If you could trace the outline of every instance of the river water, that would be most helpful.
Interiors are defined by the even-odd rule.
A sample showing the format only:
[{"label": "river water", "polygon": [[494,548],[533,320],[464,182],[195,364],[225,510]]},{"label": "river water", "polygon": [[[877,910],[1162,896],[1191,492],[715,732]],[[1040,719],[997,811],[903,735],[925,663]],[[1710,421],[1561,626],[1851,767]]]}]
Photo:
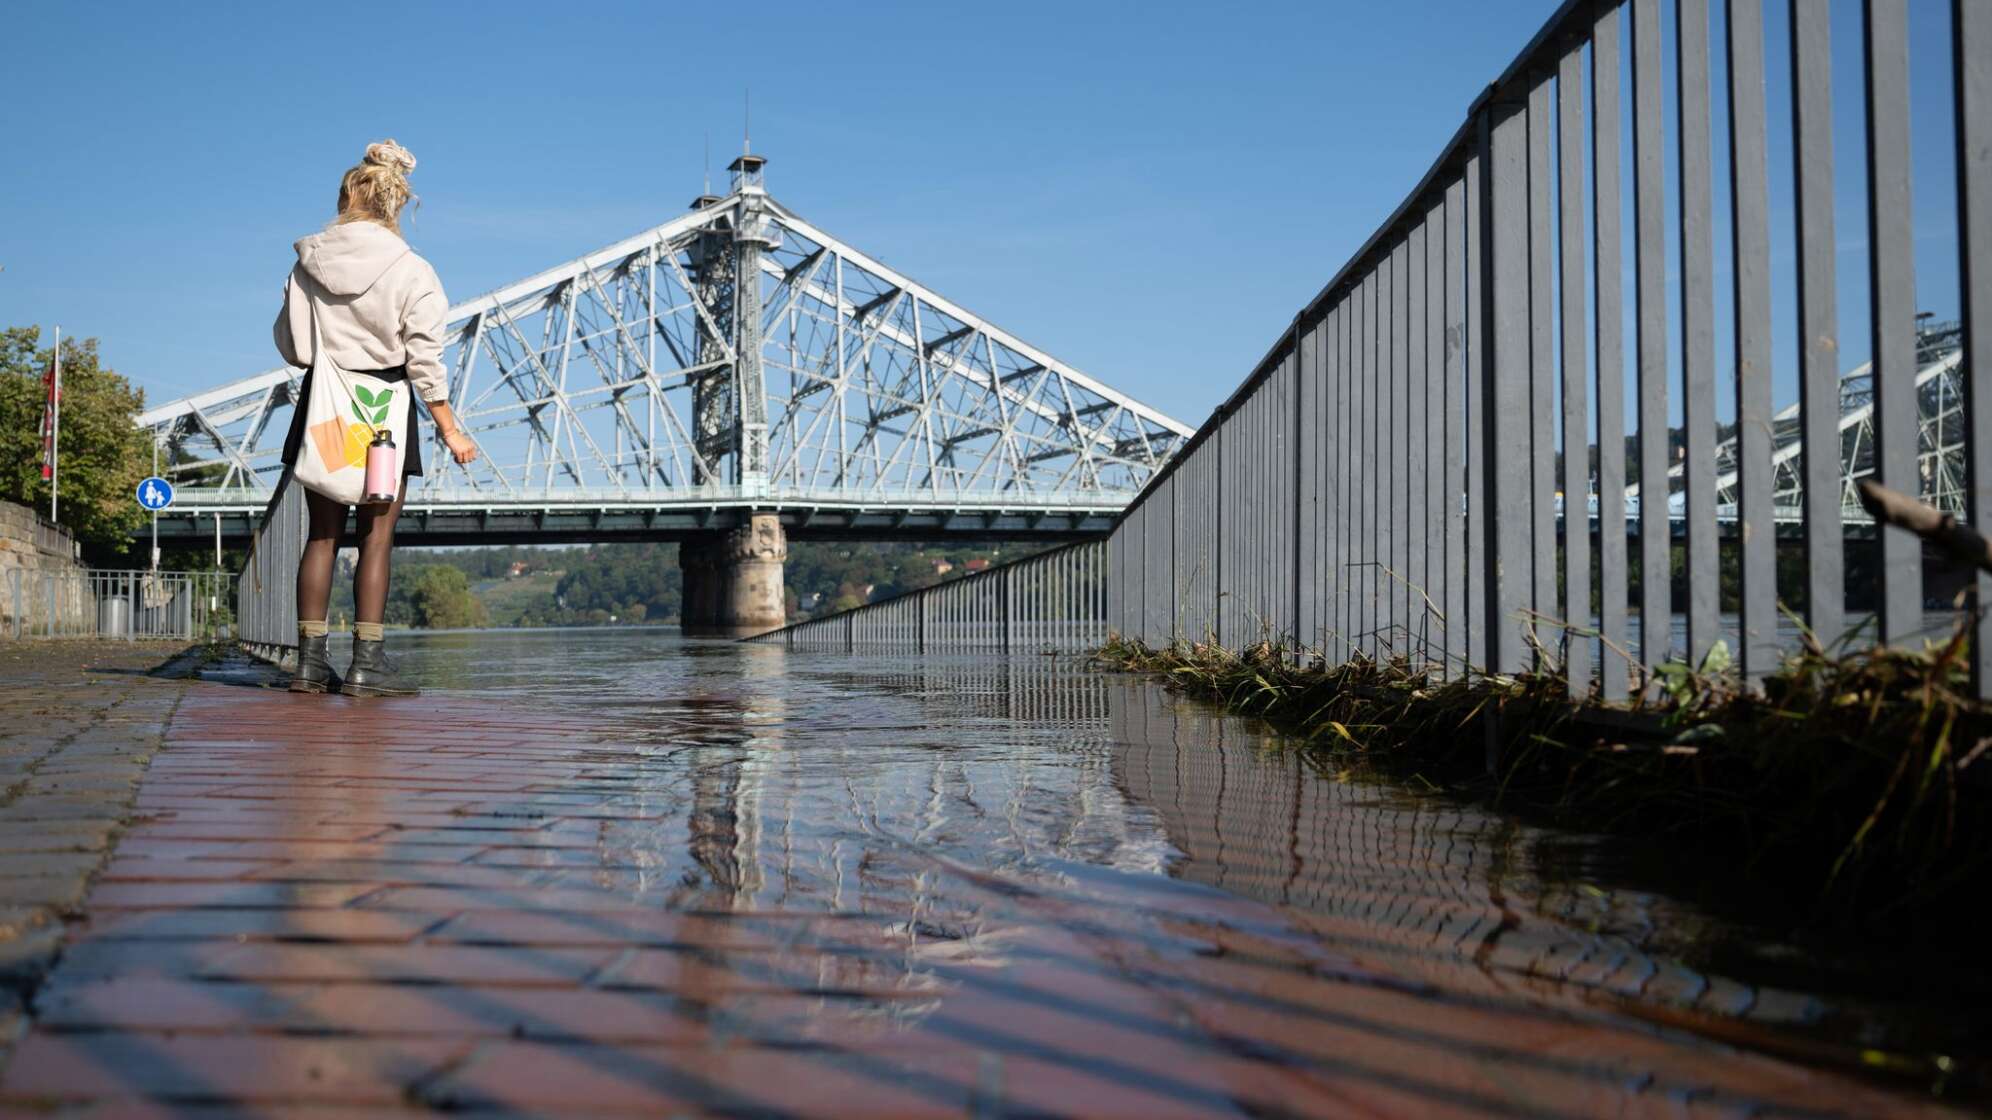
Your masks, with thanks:
[{"label": "river water", "polygon": [[1170,997],[1157,1016],[1233,1055],[1275,1053],[1302,1070],[1342,1069],[1408,1107],[1591,1114],[1647,1103],[1753,1113],[1765,1104],[1869,1114],[1876,1099],[1910,1107],[1931,1103],[1933,1082],[1969,1096],[1981,1061],[1983,973],[1945,973],[1925,957],[1908,964],[1852,945],[1794,943],[1742,888],[1632,843],[1547,830],[1416,786],[1335,772],[1261,725],[1170,694],[1150,682],[1048,657],[849,654],[685,639],[669,628],[395,634],[390,645],[430,694],[506,710],[582,715],[602,751],[646,760],[622,801],[649,825],[604,833],[598,882],[646,905],[698,911],[884,916],[922,947],[867,984],[931,989],[935,999],[820,1012],[827,1031],[891,1031],[945,1003],[953,976],[1015,974],[1054,940],[1108,972]]}]

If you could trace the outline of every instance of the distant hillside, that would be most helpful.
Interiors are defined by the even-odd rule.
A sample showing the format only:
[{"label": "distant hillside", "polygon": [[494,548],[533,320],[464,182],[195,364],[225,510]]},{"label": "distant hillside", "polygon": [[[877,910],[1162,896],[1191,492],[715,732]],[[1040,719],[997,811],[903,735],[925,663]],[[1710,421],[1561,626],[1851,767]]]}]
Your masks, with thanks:
[{"label": "distant hillside", "polygon": [[[394,556],[395,572],[386,613],[390,625],[421,626],[438,617],[457,625],[480,612],[488,625],[500,627],[672,623],[679,619],[682,585],[675,544],[622,543],[563,548],[502,547],[440,550],[400,549]],[[908,543],[792,542],[786,572],[790,618],[814,617],[922,588],[1040,550],[1045,546],[993,544],[977,547]],[[353,612],[351,551],[343,552],[330,613],[336,626],[350,622]],[[454,568],[464,579],[425,578],[426,569]]]}]

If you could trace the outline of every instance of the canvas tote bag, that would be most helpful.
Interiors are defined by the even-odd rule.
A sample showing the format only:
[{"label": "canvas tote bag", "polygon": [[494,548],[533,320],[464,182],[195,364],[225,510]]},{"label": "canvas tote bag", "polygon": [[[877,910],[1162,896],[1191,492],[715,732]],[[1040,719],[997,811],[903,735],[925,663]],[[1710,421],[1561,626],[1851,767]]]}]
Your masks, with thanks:
[{"label": "canvas tote bag", "polygon": [[390,431],[397,447],[407,448],[411,385],[405,380],[389,380],[368,374],[342,370],[326,356],[319,326],[320,301],[311,294],[312,338],[311,392],[307,401],[304,439],[294,469],[294,477],[309,490],[347,505],[362,505],[368,445],[381,427]]}]

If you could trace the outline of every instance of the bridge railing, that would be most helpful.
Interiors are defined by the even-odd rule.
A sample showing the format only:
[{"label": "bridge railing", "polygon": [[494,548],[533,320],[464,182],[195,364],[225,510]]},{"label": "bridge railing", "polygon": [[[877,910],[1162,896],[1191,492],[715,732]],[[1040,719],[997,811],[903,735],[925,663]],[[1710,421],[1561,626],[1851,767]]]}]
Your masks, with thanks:
[{"label": "bridge railing", "polygon": [[268,496],[264,515],[254,531],[251,546],[237,580],[239,640],[252,654],[281,662],[297,646],[295,593],[297,569],[307,534],[308,521],[302,485],[293,483],[287,471],[273,495]]},{"label": "bridge railing", "polygon": [[973,650],[1021,652],[1089,650],[1107,638],[1106,542],[1095,539],[1059,547],[939,585],[793,625],[746,640],[798,648],[856,649],[894,647],[916,651]]},{"label": "bridge railing", "polygon": [[[408,509],[437,505],[482,508],[628,507],[752,505],[760,506],[819,505],[896,509],[954,508],[959,507],[1034,510],[1118,510],[1134,493],[1130,490],[1027,491],[1008,489],[946,491],[893,489],[708,486],[548,487],[530,486],[514,489],[418,484],[406,496]],[[251,508],[267,504],[275,492],[258,486],[176,488],[175,507],[201,510]]]},{"label": "bridge railing", "polygon": [[[1878,608],[1872,629],[1851,626],[1843,590],[1850,566],[1842,506],[1841,374],[1868,355],[1874,389],[1869,455],[1881,484],[1911,494],[1932,492],[1928,443],[1957,447],[1968,522],[1992,524],[1992,379],[1978,377],[1974,353],[1992,326],[1992,4],[1917,5],[1913,37],[1907,0],[1868,0],[1854,25],[1819,0],[1728,0],[1717,28],[1707,0],[1569,0],[1474,103],[1421,182],[1282,333],[1242,385],[1123,515],[1110,535],[1109,614],[1113,630],[1155,643],[1215,636],[1232,647],[1269,635],[1329,659],[1405,657],[1452,673],[1562,667],[1574,693],[1625,697],[1642,669],[1684,656],[1699,665],[1722,640],[1753,675],[1777,664],[1781,600],[1823,641],[1910,643],[1929,632],[1926,605],[1920,541],[1885,529],[1857,582]],[[1801,401],[1802,553],[1780,587],[1773,491],[1774,385]],[[1934,433],[1918,406],[1918,310],[1947,315],[1954,300],[1962,322],[1961,403]],[[1678,455],[1686,468],[1669,501],[1596,501],[1597,521],[1558,518],[1560,494],[1613,495],[1666,475]],[[1735,431],[1736,524],[1718,522],[1718,444]],[[1861,251],[1844,256],[1833,223],[1849,190],[1866,226]],[[1992,622],[1979,618],[1975,657],[1981,691],[1992,685]],[[1858,60],[1853,80],[1831,74],[1833,60]],[[1860,47],[1830,41],[1853,26]]]}]

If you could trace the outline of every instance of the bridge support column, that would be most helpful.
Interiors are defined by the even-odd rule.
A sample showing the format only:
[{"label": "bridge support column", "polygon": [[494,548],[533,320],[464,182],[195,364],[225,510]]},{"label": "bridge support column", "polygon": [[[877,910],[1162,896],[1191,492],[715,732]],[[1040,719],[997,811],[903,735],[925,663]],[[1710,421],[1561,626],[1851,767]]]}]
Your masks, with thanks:
[{"label": "bridge support column", "polygon": [[682,624],[686,632],[699,635],[745,637],[775,629],[785,624],[784,567],[787,549],[785,533],[775,513],[751,514],[748,524],[723,534],[713,534],[680,544],[680,564],[683,575]]}]

